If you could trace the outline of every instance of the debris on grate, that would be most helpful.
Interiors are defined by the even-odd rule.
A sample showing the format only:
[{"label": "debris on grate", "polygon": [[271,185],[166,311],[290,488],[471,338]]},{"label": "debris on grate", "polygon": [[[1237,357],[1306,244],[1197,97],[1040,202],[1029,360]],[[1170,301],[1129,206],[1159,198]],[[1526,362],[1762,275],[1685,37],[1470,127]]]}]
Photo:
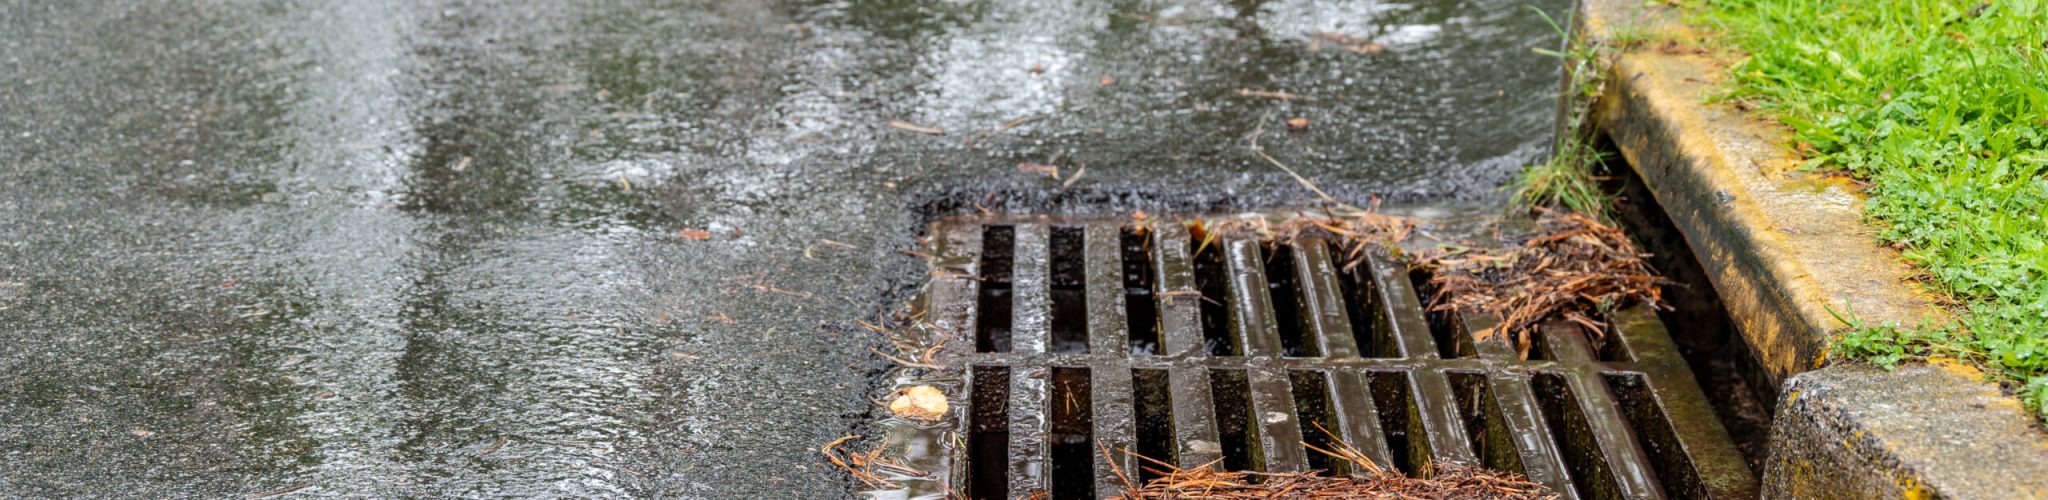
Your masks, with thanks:
[{"label": "debris on grate", "polygon": [[[1112,469],[1125,488],[1120,500],[1175,499],[1198,500],[1270,499],[1429,499],[1544,500],[1558,498],[1545,487],[1517,474],[1452,463],[1437,464],[1422,477],[1412,477],[1374,462],[1362,452],[1346,443],[1318,424],[1323,446],[1302,442],[1305,447],[1353,472],[1349,474],[1332,474],[1329,467],[1289,473],[1272,473],[1218,470],[1215,462],[1192,468],[1182,468],[1144,455],[1134,454],[1141,462],[1140,467],[1155,477],[1139,485],[1124,470]],[[1106,447],[1102,454],[1116,464]]]},{"label": "debris on grate", "polygon": [[[892,416],[882,418],[884,456],[860,455],[869,465],[869,496],[900,498],[1098,498],[1144,494],[1144,486],[1194,474],[1263,486],[1292,477],[1302,481],[1454,478],[1479,468],[1516,473],[1561,498],[1753,498],[1756,484],[1652,309],[1642,306],[1619,308],[1590,325],[1551,320],[1528,327],[1532,347],[1525,355],[1499,337],[1474,337],[1503,321],[1484,310],[1428,312],[1416,288],[1430,277],[1412,273],[1390,242],[1414,229],[1406,220],[1259,215],[1186,224],[1147,218],[1068,219],[984,215],[940,220],[930,231],[931,282],[894,329],[885,329],[896,349],[895,391],[926,384],[947,396],[951,410],[938,422]],[[1321,453],[1349,442],[1358,460]],[[1171,467],[1146,466],[1139,453]]]},{"label": "debris on grate", "polygon": [[1542,320],[1561,317],[1584,326],[1596,335],[1605,328],[1594,316],[1634,302],[1662,308],[1660,286],[1668,283],[1651,270],[1632,240],[1621,230],[1580,214],[1545,209],[1537,222],[1540,230],[1526,238],[1521,246],[1502,249],[1467,249],[1423,257],[1421,266],[1433,273],[1428,283],[1435,290],[1428,302],[1432,311],[1477,312],[1500,316],[1502,321],[1473,335],[1480,340],[1507,335],[1525,352],[1531,345],[1531,330]]},{"label": "debris on grate", "polygon": [[[1190,220],[1184,224],[1192,237],[1207,242],[1213,242],[1213,238],[1228,236],[1252,238],[1270,242],[1287,242],[1311,238],[1334,243],[1341,252],[1338,256],[1347,271],[1361,263],[1366,252],[1375,248],[1399,252],[1401,243],[1407,240],[1417,228],[1414,219],[1380,212],[1376,201],[1371,207],[1364,209],[1326,208],[1315,214],[1303,214],[1275,219],[1267,217],[1232,217],[1213,223],[1205,219]],[[1137,226],[1141,233],[1149,231],[1150,225]],[[1152,220],[1139,213],[1137,221]]]},{"label": "debris on grate", "polygon": [[1140,486],[1134,485],[1115,498],[1129,500],[1171,499],[1190,500],[1287,499],[1317,500],[1324,499],[1374,499],[1541,500],[1558,498],[1542,485],[1530,482],[1517,474],[1452,463],[1437,465],[1428,477],[1411,477],[1389,469],[1361,475],[1331,476],[1319,471],[1288,473],[1224,472],[1207,465],[1191,469],[1172,468],[1161,477]]}]

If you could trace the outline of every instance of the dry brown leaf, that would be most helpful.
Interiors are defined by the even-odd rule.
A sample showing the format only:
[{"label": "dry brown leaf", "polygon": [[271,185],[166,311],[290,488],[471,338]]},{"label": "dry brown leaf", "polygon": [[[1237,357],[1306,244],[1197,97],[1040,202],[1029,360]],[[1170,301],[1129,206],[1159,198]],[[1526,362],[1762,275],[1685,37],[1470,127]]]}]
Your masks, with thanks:
[{"label": "dry brown leaf", "polygon": [[1387,48],[1386,44],[1374,42],[1365,38],[1330,32],[1314,32],[1309,34],[1311,40],[1309,51],[1313,52],[1317,50],[1323,41],[1328,41],[1336,44],[1350,52],[1361,54],[1376,54],[1384,52]]},{"label": "dry brown leaf", "polygon": [[933,386],[919,385],[901,391],[889,405],[890,411],[897,416],[918,421],[931,422],[943,419],[948,411],[949,404],[944,393]]},{"label": "dry brown leaf", "polygon": [[1034,173],[1051,177],[1055,179],[1061,179],[1057,165],[1022,162],[1017,165],[1017,170],[1029,173]]},{"label": "dry brown leaf", "polygon": [[705,230],[697,229],[685,229],[679,231],[679,235],[684,238],[695,241],[705,241],[711,238],[711,233]]}]

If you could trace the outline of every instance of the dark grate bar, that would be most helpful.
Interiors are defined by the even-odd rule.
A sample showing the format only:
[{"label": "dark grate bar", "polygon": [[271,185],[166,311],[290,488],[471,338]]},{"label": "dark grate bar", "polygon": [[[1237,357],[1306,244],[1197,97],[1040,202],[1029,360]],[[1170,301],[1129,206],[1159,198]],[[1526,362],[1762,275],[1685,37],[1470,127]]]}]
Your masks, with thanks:
[{"label": "dark grate bar", "polygon": [[1046,415],[1050,410],[1046,399],[1048,368],[1011,365],[1009,395],[1006,406],[1008,410],[1009,442],[1007,449],[1007,490],[1012,497],[1028,492],[1047,491],[1045,464],[1047,452],[1047,435],[1050,431]]},{"label": "dark grate bar", "polygon": [[1263,451],[1264,464],[1260,464],[1260,470],[1270,472],[1294,472],[1306,469],[1306,451],[1302,445],[1303,436],[1288,375],[1284,369],[1267,367],[1248,368],[1252,407],[1251,416],[1255,418],[1258,445]]},{"label": "dark grate bar", "polygon": [[1222,459],[1223,448],[1211,394],[1210,372],[1200,369],[1168,369],[1172,400],[1173,421],[1177,440],[1178,458],[1176,465],[1180,467],[1196,467]]},{"label": "dark grate bar", "polygon": [[1443,461],[1474,465],[1479,463],[1465,436],[1462,420],[1446,373],[1442,370],[1425,370],[1410,371],[1415,408],[1422,432],[1429,443],[1431,461]]},{"label": "dark grate bar", "polygon": [[1344,301],[1339,264],[1330,257],[1328,244],[1293,245],[1291,254],[1295,262],[1292,268],[1299,284],[1301,320],[1312,337],[1317,354],[1331,358],[1357,357],[1360,353],[1352,323]]},{"label": "dark grate bar", "polygon": [[1009,349],[999,349],[995,352],[1012,352],[1029,355],[1047,353],[1049,338],[1049,324],[1051,309],[1049,227],[1041,224],[1015,225],[1014,268],[1011,273],[1013,290]]},{"label": "dark grate bar", "polygon": [[1268,284],[1264,273],[1263,258],[1257,241],[1226,238],[1221,244],[1223,246],[1228,300],[1224,302],[1229,308],[1229,332],[1233,342],[1241,346],[1240,352],[1247,356],[1262,357],[1276,357],[1282,354],[1281,342],[1275,325]]},{"label": "dark grate bar", "polygon": [[1648,306],[1626,308],[1610,319],[1618,328],[1610,342],[1640,375],[1625,372],[1604,374],[1609,378],[1626,377],[1646,391],[1621,402],[1625,408],[1640,413],[1638,431],[1645,426],[1668,425],[1665,435],[1645,435],[1643,441],[1657,464],[1659,477],[1683,477],[1685,481],[1665,483],[1674,491],[1673,497],[1708,498],[1743,498],[1756,495],[1754,482],[1724,481],[1727,477],[1747,477],[1749,470],[1726,432],[1715,418],[1711,404],[1695,380],[1692,371],[1656,314]]},{"label": "dark grate bar", "polygon": [[1197,355],[1203,351],[1205,338],[1202,329],[1200,316],[1202,301],[1193,272],[1192,258],[1189,246],[1179,243],[1190,240],[1188,232],[1178,225],[1168,225],[1152,230],[1158,293],[1161,309],[1160,313],[1163,342],[1161,356],[1180,358]]},{"label": "dark grate bar", "polygon": [[[1570,384],[1570,392],[1579,404],[1577,410],[1587,421],[1588,430],[1597,447],[1598,461],[1612,474],[1617,496],[1625,498],[1641,498],[1659,496],[1662,492],[1646,455],[1633,437],[1603,380],[1585,370],[1579,370],[1567,375],[1553,375]],[[1554,322],[1543,326],[1537,338],[1552,358],[1567,366],[1596,366],[1592,348],[1582,329],[1564,322]]]},{"label": "dark grate bar", "polygon": [[967,369],[956,427],[966,439],[939,480],[973,498],[1114,496],[1123,493],[1119,471],[1139,481],[1153,465],[1126,454],[1126,449],[1186,468],[1209,464],[1271,472],[1345,468],[1304,447],[1342,439],[1382,466],[1424,474],[1432,463],[1475,464],[1523,473],[1566,498],[1753,498],[1756,485],[1661,324],[1647,309],[1625,309],[1612,318],[1611,340],[1598,351],[1583,327],[1565,322],[1545,326],[1528,356],[1500,340],[1475,338],[1496,320],[1483,315],[1444,315],[1433,325],[1408,269],[1370,251],[1357,264],[1339,248],[1316,239],[1276,242],[1230,236],[1199,242],[1177,223],[1142,230],[1117,223],[1019,218],[944,220],[933,227],[935,269],[922,311],[942,334],[977,341],[948,343],[938,361]]},{"label": "dark grate bar", "polygon": [[1516,453],[1521,470],[1530,480],[1547,486],[1565,499],[1578,498],[1572,486],[1572,480],[1556,444],[1556,439],[1542,420],[1543,415],[1527,375],[1491,374],[1489,378],[1497,414],[1491,416],[1490,425],[1497,425],[1503,432],[1497,439],[1509,442],[1495,446],[1512,446]]}]

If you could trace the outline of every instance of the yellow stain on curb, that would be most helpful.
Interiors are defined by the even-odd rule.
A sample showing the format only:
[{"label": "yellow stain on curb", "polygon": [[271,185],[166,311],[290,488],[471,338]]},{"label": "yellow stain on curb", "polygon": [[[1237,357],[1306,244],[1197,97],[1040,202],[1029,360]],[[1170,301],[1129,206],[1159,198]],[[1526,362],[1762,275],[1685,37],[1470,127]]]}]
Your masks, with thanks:
[{"label": "yellow stain on curb", "polygon": [[1985,380],[1983,371],[1963,363],[1953,358],[1945,357],[1933,357],[1926,360],[1929,365],[1947,373],[1967,378],[1973,381],[1981,382]]}]

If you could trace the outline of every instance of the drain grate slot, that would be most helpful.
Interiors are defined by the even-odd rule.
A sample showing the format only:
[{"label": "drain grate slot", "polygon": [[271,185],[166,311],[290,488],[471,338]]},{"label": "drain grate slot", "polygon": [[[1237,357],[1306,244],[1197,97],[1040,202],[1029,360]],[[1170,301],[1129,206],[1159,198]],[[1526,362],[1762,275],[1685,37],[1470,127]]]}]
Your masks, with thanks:
[{"label": "drain grate slot", "polygon": [[1553,350],[1552,344],[1545,339],[1546,333],[1542,331],[1531,332],[1531,346],[1526,354],[1525,359],[1533,361],[1553,361],[1557,360],[1556,354]]},{"label": "drain grate slot", "polygon": [[1276,244],[1268,247],[1264,260],[1264,272],[1267,282],[1267,294],[1272,305],[1274,322],[1284,357],[1313,357],[1321,355],[1321,350],[1316,342],[1311,342],[1307,332],[1313,328],[1308,324],[1317,318],[1303,313],[1308,309],[1296,269],[1296,256],[1291,244]]},{"label": "drain grate slot", "polygon": [[920,491],[964,491],[969,498],[1104,497],[1122,494],[1119,471],[1139,481],[1158,477],[1158,467],[1117,450],[1126,450],[1185,468],[1217,462],[1222,469],[1267,472],[1326,470],[1339,474],[1358,472],[1316,451],[1343,441],[1381,466],[1426,475],[1436,463],[1463,463],[1521,472],[1566,498],[1754,497],[1755,485],[1654,312],[1632,307],[1607,318],[1610,341],[1596,345],[1579,325],[1560,322],[1544,326],[1526,354],[1499,338],[1474,338],[1498,319],[1476,314],[1430,316],[1416,284],[1427,281],[1375,250],[1353,255],[1324,240],[1261,241],[1256,238],[1202,235],[1176,223],[1140,229],[1109,223],[994,218],[935,225],[937,267],[923,311],[935,327],[975,339],[940,350],[939,364],[965,367],[966,411],[952,425],[964,439],[953,440],[951,472],[925,481],[952,482]]},{"label": "drain grate slot", "polygon": [[[1638,361],[1633,352],[1629,351],[1628,342],[1622,341],[1601,342],[1597,353],[1601,361],[1621,363],[1637,363]],[[1662,330],[1661,323],[1655,329]],[[1612,336],[1615,332],[1607,332]]]},{"label": "drain grate slot", "polygon": [[[1476,356],[1476,349],[1472,342],[1472,337],[1463,331],[1463,327],[1456,316],[1446,311],[1428,311],[1425,315],[1430,333],[1438,352],[1439,358],[1450,359]],[[1431,276],[1426,272],[1418,269],[1408,272],[1409,282],[1425,301],[1429,300],[1437,294],[1436,288],[1428,283]]]},{"label": "drain grate slot", "polygon": [[1154,267],[1151,255],[1151,241],[1147,234],[1132,228],[1120,228],[1119,235],[1120,258],[1130,352],[1135,355],[1157,355],[1161,353],[1160,322],[1154,286]]},{"label": "drain grate slot", "polygon": [[1579,497],[1593,499],[1621,498],[1621,493],[1601,449],[1597,444],[1583,409],[1576,403],[1573,390],[1563,376],[1555,374],[1537,374],[1531,382],[1542,405],[1545,421],[1549,424],[1551,433],[1558,441],[1559,449],[1571,474],[1575,478],[1574,487]]},{"label": "drain grate slot", "polygon": [[1088,353],[1087,294],[1085,284],[1085,234],[1083,228],[1075,226],[1053,226],[1049,238],[1050,268],[1048,279],[1051,300],[1050,335],[1050,351],[1057,354]]},{"label": "drain grate slot", "polygon": [[1220,465],[1223,470],[1240,471],[1250,471],[1261,470],[1254,464],[1262,464],[1264,460],[1253,433],[1252,410],[1249,399],[1250,389],[1248,377],[1243,370],[1227,369],[1216,369],[1209,372],[1211,395],[1223,459]]},{"label": "drain grate slot", "polygon": [[1007,498],[1009,447],[1008,401],[1011,372],[1007,366],[976,366],[971,371],[971,392],[969,426],[969,470],[967,491],[975,498]]},{"label": "drain grate slot", "polygon": [[[1336,448],[1331,438],[1341,427],[1335,417],[1336,411],[1331,402],[1328,379],[1324,372],[1311,370],[1290,370],[1288,374],[1304,445],[1333,452]],[[1340,474],[1348,474],[1352,471],[1345,462],[1333,460],[1329,455],[1311,450],[1306,453],[1307,467],[1312,470],[1325,470]]]},{"label": "drain grate slot", "polygon": [[1489,379],[1484,373],[1459,371],[1447,374],[1467,436],[1469,445],[1484,466],[1495,469],[1526,473],[1520,459],[1515,443],[1510,439]]},{"label": "drain grate slot", "polygon": [[1430,453],[1426,439],[1420,439],[1421,430],[1417,421],[1417,413],[1409,387],[1408,374],[1404,372],[1375,372],[1370,375],[1373,398],[1382,431],[1391,454],[1392,465],[1398,470],[1410,474],[1419,474],[1422,470],[1420,465],[1428,462]]},{"label": "drain grate slot", "polygon": [[976,330],[976,352],[1011,352],[1011,337],[1013,302],[1013,278],[1015,243],[1015,227],[997,225],[985,227],[981,240],[983,245],[981,258]]},{"label": "drain grate slot", "polygon": [[1056,499],[1092,497],[1095,482],[1093,426],[1094,422],[1092,407],[1090,370],[1085,367],[1053,367],[1051,371],[1051,391],[1046,412],[1050,418],[1050,430],[1047,440],[1050,470],[1050,495]]},{"label": "drain grate slot", "polygon": [[[1401,358],[1400,346],[1391,337],[1390,317],[1384,306],[1377,298],[1379,291],[1373,287],[1369,262],[1359,262],[1355,267],[1342,271],[1334,277],[1345,309],[1345,316],[1350,326],[1357,354],[1362,357],[1373,358]],[[1345,255],[1333,244],[1330,249],[1332,255]]]},{"label": "drain grate slot", "polygon": [[[1174,445],[1175,435],[1172,400],[1168,371],[1164,369],[1134,369],[1132,373],[1134,394],[1134,411],[1136,430],[1136,450],[1140,455],[1153,458],[1166,463],[1176,463],[1178,455]],[[1136,477],[1144,482],[1161,476],[1159,469],[1155,464],[1143,463],[1136,472]]]},{"label": "drain grate slot", "polygon": [[1228,274],[1223,257],[1223,249],[1212,241],[1193,240],[1188,242],[1192,259],[1195,285],[1199,293],[1200,321],[1205,350],[1210,356],[1237,356],[1243,353],[1242,345],[1233,337],[1231,330],[1232,316],[1229,310]]}]

